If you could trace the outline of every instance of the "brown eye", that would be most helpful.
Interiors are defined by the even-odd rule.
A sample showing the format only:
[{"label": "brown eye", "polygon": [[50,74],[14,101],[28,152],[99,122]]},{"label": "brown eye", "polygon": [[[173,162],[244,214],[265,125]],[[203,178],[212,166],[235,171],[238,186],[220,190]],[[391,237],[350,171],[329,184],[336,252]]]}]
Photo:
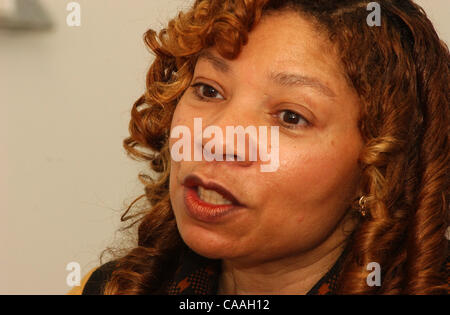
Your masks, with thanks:
[{"label": "brown eye", "polygon": [[202,100],[212,99],[216,98],[217,99],[224,99],[216,89],[209,85],[202,83],[197,83],[192,85],[193,89],[194,87],[194,92],[197,97]]},{"label": "brown eye", "polygon": [[282,110],[278,115],[280,119],[285,126],[286,124],[288,128],[294,128],[300,126],[308,126],[309,122],[301,115],[295,112],[288,110]]},{"label": "brown eye", "polygon": [[203,89],[203,91],[202,95],[206,97],[214,98],[218,93],[213,87],[206,85],[204,85],[202,91]]}]

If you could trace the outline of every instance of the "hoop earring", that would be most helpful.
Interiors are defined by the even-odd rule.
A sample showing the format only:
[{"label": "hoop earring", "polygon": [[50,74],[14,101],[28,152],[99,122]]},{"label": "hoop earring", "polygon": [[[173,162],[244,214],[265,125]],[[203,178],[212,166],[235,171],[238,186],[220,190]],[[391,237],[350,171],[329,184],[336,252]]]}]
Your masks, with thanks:
[{"label": "hoop earring", "polygon": [[359,200],[359,207],[358,212],[362,215],[360,216],[365,217],[367,215],[366,202],[366,196],[361,196]]}]

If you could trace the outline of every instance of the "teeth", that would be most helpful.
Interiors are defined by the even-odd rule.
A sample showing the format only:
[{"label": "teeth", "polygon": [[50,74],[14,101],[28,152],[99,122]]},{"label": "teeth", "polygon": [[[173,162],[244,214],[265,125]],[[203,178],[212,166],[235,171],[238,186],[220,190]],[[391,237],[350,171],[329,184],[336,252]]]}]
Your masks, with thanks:
[{"label": "teeth", "polygon": [[217,205],[232,204],[231,200],[226,199],[220,194],[213,190],[209,190],[202,187],[203,186],[198,186],[198,194],[200,199],[208,203],[214,204]]}]

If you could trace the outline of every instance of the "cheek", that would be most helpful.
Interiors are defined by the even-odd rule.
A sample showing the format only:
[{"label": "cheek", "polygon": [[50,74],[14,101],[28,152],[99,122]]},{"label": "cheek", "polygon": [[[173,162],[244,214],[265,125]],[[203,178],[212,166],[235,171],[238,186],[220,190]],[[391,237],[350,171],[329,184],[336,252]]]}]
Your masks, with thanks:
[{"label": "cheek", "polygon": [[[174,128],[178,126],[184,126],[188,128],[191,132],[191,136],[194,129],[193,126],[194,118],[192,110],[189,110],[185,103],[184,103],[182,98],[175,109],[172,119],[170,128],[170,132],[171,136]],[[169,136],[169,149],[171,149],[174,143],[178,141],[182,137],[173,138]]]},{"label": "cheek", "polygon": [[[182,125],[187,125],[185,124],[189,121],[186,118],[186,114],[189,114],[184,110],[185,106],[183,104],[182,100],[180,100],[180,101],[176,107],[172,117],[171,126],[171,131],[175,126]],[[172,139],[169,141],[173,141]]]},{"label": "cheek", "polygon": [[[328,211],[333,205],[328,203],[338,203],[344,199],[351,192],[358,177],[357,146],[351,147],[342,142],[338,142],[335,140],[327,142],[319,142],[319,144],[303,146],[299,145],[286,145],[282,147],[280,142],[280,166],[277,172],[273,173],[272,183],[273,181],[272,189],[274,189],[278,197],[277,199],[291,209],[306,209],[320,213],[320,209],[327,208],[323,210]],[[301,210],[295,217],[297,222],[301,223],[304,218]]]},{"label": "cheek", "polygon": [[[336,225],[345,213],[348,206],[346,197],[353,193],[355,181],[358,177],[356,158],[352,156],[341,156],[345,151],[332,146],[315,145],[305,146],[306,150],[300,145],[293,145],[282,151],[280,142],[280,166],[277,172],[268,175],[264,182],[267,183],[264,190],[259,192],[261,196],[272,196],[260,206],[263,210],[261,221],[265,234],[284,239],[290,244],[298,244],[299,239],[303,245],[308,246],[324,239]],[[283,225],[283,230],[278,228]],[[271,242],[269,237],[266,241]]]},{"label": "cheek", "polygon": [[[177,185],[180,168],[183,161],[178,161],[180,162],[175,161],[171,158],[170,166],[169,181],[169,191],[170,197],[173,203],[176,199],[175,192],[179,191]],[[175,109],[172,120],[170,128],[171,134],[174,127],[179,126],[187,126],[188,128],[192,127],[188,124],[189,121],[186,117],[183,104],[180,99],[179,103]],[[169,137],[169,150],[171,151],[172,147],[175,142],[179,140],[179,138],[175,138]]]}]

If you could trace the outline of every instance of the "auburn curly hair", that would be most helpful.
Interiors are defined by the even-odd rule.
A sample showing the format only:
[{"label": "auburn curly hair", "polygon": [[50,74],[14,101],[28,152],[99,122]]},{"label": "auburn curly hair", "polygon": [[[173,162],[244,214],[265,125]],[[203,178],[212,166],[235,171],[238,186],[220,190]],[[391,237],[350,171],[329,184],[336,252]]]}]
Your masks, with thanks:
[{"label": "auburn curly hair", "polygon": [[[409,0],[380,0],[381,12],[381,27],[370,27],[366,24],[368,0],[197,0],[188,11],[181,12],[158,33],[150,29],[144,35],[145,43],[156,56],[146,76],[146,91],[134,104],[131,111],[130,136],[124,140],[124,147],[132,158],[148,161],[152,170],[160,175],[155,179],[143,174],[138,177],[145,185],[145,194],[134,201],[146,198],[149,205],[139,214],[129,215],[135,201],[128,208],[121,219],[139,223],[137,246],[117,260],[118,265],[105,287],[104,294],[162,294],[180,262],[180,254],[186,247],[178,232],[169,197],[170,154],[168,144],[170,125],[175,107],[191,81],[198,53],[213,45],[223,58],[234,59],[248,40],[248,35],[265,13],[289,8],[309,18],[319,30],[326,34],[339,52],[349,82],[355,89],[361,101],[361,118],[358,125],[365,144],[360,159],[363,166],[361,190],[367,197],[366,209],[371,214],[359,222],[349,242],[350,251],[339,279],[338,294],[447,294],[450,288],[443,267],[448,251],[445,233],[449,223],[449,49],[439,38],[432,24],[421,7]],[[383,268],[383,281],[381,287],[371,287],[366,284],[367,264],[376,260]]]}]

